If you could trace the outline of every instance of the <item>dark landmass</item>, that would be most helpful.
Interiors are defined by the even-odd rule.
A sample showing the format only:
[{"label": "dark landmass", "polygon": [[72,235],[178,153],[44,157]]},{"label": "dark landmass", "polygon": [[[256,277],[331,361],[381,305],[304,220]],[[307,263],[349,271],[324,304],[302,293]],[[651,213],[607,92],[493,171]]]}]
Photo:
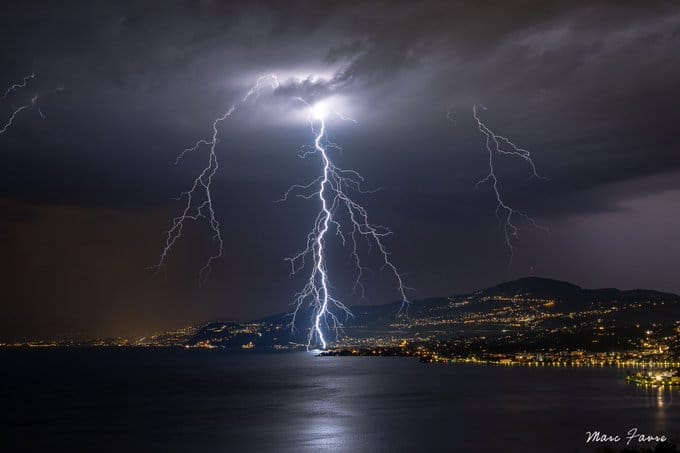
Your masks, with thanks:
[{"label": "dark landmass", "polygon": [[[508,282],[469,294],[413,301],[406,316],[398,316],[400,304],[396,303],[376,306],[362,305],[352,307],[354,317],[347,319],[343,327],[344,333],[335,344],[336,353],[382,355],[412,354],[420,346],[446,353],[446,357],[464,357],[478,355],[550,352],[555,351],[583,351],[597,353],[616,351],[645,351],[657,353],[654,358],[677,356],[680,313],[680,295],[641,289],[623,291],[615,288],[585,289],[570,283],[550,279],[531,277]],[[304,325],[311,313],[301,312],[297,317],[299,330],[291,332],[289,315],[276,315],[242,324],[215,322],[204,326],[184,344],[191,347],[219,347],[234,351],[295,349],[306,347],[308,332]]]},{"label": "dark landmass", "polygon": [[[484,361],[570,361],[596,358],[598,362],[625,361],[673,362],[680,354],[680,296],[652,290],[639,289],[623,291],[615,288],[585,289],[571,283],[545,278],[530,277],[507,282],[468,294],[414,301],[409,308],[407,316],[399,315],[400,304],[372,305],[358,305],[351,308],[354,316],[346,319],[341,333],[326,354],[351,355],[414,355],[433,361],[443,357],[447,359],[470,359]],[[307,349],[311,312],[302,309],[296,316],[296,324],[292,330],[290,314],[279,314],[244,323],[228,322],[214,322],[137,339],[112,338],[88,341],[17,343],[3,344],[7,346],[120,346],[214,348],[237,352]]]}]

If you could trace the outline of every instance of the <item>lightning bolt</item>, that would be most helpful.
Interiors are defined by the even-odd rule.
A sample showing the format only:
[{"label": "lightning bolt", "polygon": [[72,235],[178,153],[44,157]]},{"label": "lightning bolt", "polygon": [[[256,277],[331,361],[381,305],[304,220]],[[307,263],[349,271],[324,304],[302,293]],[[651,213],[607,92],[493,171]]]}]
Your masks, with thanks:
[{"label": "lightning bolt", "polygon": [[28,82],[36,77],[36,73],[31,73],[23,78],[21,82],[14,83],[8,87],[4,94],[0,99],[4,99],[8,97],[11,93],[16,91],[27,86]]},{"label": "lightning bolt", "polygon": [[523,218],[535,227],[547,232],[546,228],[536,223],[534,219],[526,214],[510,206],[505,200],[499,186],[499,180],[495,168],[495,160],[499,154],[523,159],[529,166],[531,170],[531,179],[548,179],[538,174],[535,164],[532,159],[529,151],[518,146],[506,137],[496,134],[485,125],[479,117],[478,107],[486,111],[486,106],[476,104],[473,108],[473,115],[479,130],[485,137],[485,146],[488,153],[489,172],[484,178],[477,182],[476,187],[488,182],[491,186],[497,200],[496,215],[502,225],[505,245],[508,250],[510,264],[512,263],[514,252],[513,240],[518,236],[518,228],[512,219],[516,217]]},{"label": "lightning bolt", "polygon": [[46,119],[38,104],[39,95],[34,95],[31,99],[31,103],[23,105],[15,109],[5,124],[0,129],[0,135],[4,134],[10,127],[13,123],[18,114],[23,111],[30,108],[35,108],[42,119]]},{"label": "lightning bolt", "polygon": [[[306,199],[317,198],[320,206],[311,231],[308,235],[305,248],[293,256],[285,259],[290,263],[292,275],[311,267],[306,284],[295,296],[291,316],[290,328],[295,331],[297,313],[304,305],[312,308],[312,321],[307,344],[308,350],[315,342],[325,349],[329,343],[324,334],[324,328],[334,331],[337,339],[342,330],[343,324],[352,314],[347,306],[331,294],[327,260],[326,240],[333,230],[345,246],[349,242],[357,272],[354,289],[360,289],[363,298],[364,290],[362,282],[363,273],[368,270],[362,263],[358,249],[358,240],[363,237],[369,248],[376,247],[383,261],[383,268],[387,268],[394,276],[402,302],[400,313],[404,313],[409,303],[406,293],[410,288],[405,286],[401,274],[389,258],[389,254],[382,239],[392,233],[384,226],[370,224],[366,209],[350,198],[349,192],[371,193],[362,189],[364,179],[357,171],[338,168],[330,158],[329,151],[333,149],[339,150],[338,146],[328,140],[325,112],[312,107],[309,120],[314,139],[313,146],[302,147],[300,155],[301,159],[315,154],[321,158],[322,174],[307,185],[292,185],[280,201],[287,200],[291,194]],[[349,229],[345,233],[339,215],[343,210],[349,222]],[[333,111],[343,120],[357,122]],[[308,105],[304,100],[297,98]]]},{"label": "lightning bolt", "polygon": [[[382,239],[392,233],[385,226],[371,224],[366,209],[350,198],[349,193],[353,191],[364,194],[374,192],[362,189],[363,177],[356,171],[342,169],[334,165],[329,156],[329,150],[341,148],[329,140],[326,131],[325,112],[316,111],[302,98],[294,98],[303,102],[314,111],[308,118],[314,138],[313,146],[306,146],[301,149],[300,158],[316,153],[321,157],[322,174],[307,185],[292,185],[279,202],[286,200],[292,195],[307,199],[317,198],[321,205],[312,230],[308,235],[305,249],[286,259],[291,265],[291,276],[313,264],[305,287],[295,295],[291,326],[294,331],[298,312],[306,303],[312,308],[312,324],[308,338],[308,348],[316,339],[325,349],[328,343],[323,333],[324,327],[334,330],[337,338],[343,326],[340,316],[345,315],[345,320],[352,315],[350,309],[332,294],[326,259],[326,237],[333,231],[340,237],[343,245],[351,244],[351,254],[357,269],[354,291],[360,290],[363,298],[365,290],[362,281],[363,274],[369,270],[360,260],[358,240],[364,238],[370,251],[375,246],[383,262],[383,268],[390,270],[395,277],[402,304],[399,312],[404,314],[409,303],[406,293],[410,288],[404,286],[403,277],[391,260]],[[253,87],[236,103],[212,122],[212,134],[207,138],[200,139],[178,155],[175,164],[179,164],[186,154],[195,152],[204,147],[208,148],[207,162],[189,189],[180,194],[178,200],[184,199],[183,209],[173,220],[165,236],[165,243],[158,262],[154,267],[158,270],[165,269],[169,255],[177,241],[181,238],[185,225],[190,221],[207,220],[217,246],[214,254],[209,257],[199,273],[199,282],[204,283],[209,275],[212,263],[223,255],[224,245],[219,224],[214,211],[211,183],[220,166],[215,148],[219,142],[219,126],[236,112],[238,108],[252,97],[257,97],[265,86],[275,90],[280,86],[276,75],[271,74],[259,78]],[[346,234],[337,215],[340,209],[344,210],[349,220],[349,228]],[[346,121],[357,122],[334,111],[335,115]]]},{"label": "lightning bolt", "polygon": [[[38,97],[36,94],[28,104],[23,105],[15,109],[0,129],[0,135],[4,134],[10,127],[19,113],[32,107],[36,107],[41,117],[44,117],[37,104]],[[23,78],[21,82],[14,83],[8,87],[0,99],[4,99],[14,92],[26,87],[29,81],[37,76],[33,72]]]},{"label": "lightning bolt", "polygon": [[199,284],[204,284],[210,273],[212,263],[223,255],[224,247],[220,223],[215,214],[211,185],[213,178],[219,168],[219,163],[216,151],[216,147],[219,142],[219,125],[232,116],[240,106],[244,104],[252,97],[257,97],[263,88],[268,87],[275,89],[279,87],[278,79],[275,74],[269,74],[258,78],[256,82],[238,102],[227,109],[225,113],[214,120],[212,124],[212,134],[207,138],[200,139],[192,146],[183,150],[176,158],[175,165],[179,164],[182,158],[188,153],[196,152],[202,147],[208,147],[208,153],[206,165],[194,180],[190,188],[180,194],[177,200],[185,200],[184,206],[179,215],[174,218],[169,229],[165,234],[165,244],[157,264],[151,267],[159,270],[165,268],[170,253],[174,245],[181,237],[185,224],[189,221],[196,221],[202,218],[207,219],[212,235],[213,241],[217,244],[216,251],[209,257],[199,272]]}]

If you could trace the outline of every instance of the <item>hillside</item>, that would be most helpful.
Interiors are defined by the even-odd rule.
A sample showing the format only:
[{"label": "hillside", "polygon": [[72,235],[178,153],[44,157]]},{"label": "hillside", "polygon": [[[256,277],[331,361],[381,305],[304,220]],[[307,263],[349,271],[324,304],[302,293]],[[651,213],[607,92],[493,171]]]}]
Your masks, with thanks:
[{"label": "hillside", "polygon": [[[615,288],[585,289],[571,283],[546,278],[530,277],[507,282],[468,294],[414,301],[409,308],[408,316],[398,316],[399,303],[352,306],[354,317],[345,320],[343,343],[391,339],[438,339],[488,337],[512,335],[525,338],[551,334],[567,334],[577,337],[590,338],[595,330],[599,336],[604,331],[611,337],[616,330],[622,332],[650,325],[673,329],[680,316],[680,296],[646,289],[620,290]],[[272,316],[246,323],[215,322],[203,326],[189,342],[189,346],[206,345],[234,350],[251,350],[289,349],[304,346],[307,342],[308,328],[305,322],[312,317],[310,312],[298,312],[296,329],[292,331],[289,326],[290,318],[282,314]]]}]

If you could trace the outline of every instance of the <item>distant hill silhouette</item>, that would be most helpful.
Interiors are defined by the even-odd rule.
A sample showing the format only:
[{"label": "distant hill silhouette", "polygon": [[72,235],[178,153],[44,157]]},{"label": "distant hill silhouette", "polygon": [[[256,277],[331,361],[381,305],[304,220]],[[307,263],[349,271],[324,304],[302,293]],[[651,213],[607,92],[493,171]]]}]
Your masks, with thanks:
[{"label": "distant hill silhouette", "polygon": [[673,299],[678,299],[680,296],[675,294],[644,289],[622,290],[614,288],[586,289],[568,282],[553,279],[537,277],[526,277],[497,285],[474,293],[492,296],[532,295],[537,297],[554,298],[565,300],[588,298],[621,298],[642,297],[660,300]]},{"label": "distant hill silhouette", "polygon": [[475,292],[475,294],[481,294],[490,296],[494,295],[499,296],[510,296],[522,294],[530,294],[539,297],[572,297],[580,294],[584,289],[571,283],[552,279],[536,277],[527,277],[502,283],[492,287]]}]

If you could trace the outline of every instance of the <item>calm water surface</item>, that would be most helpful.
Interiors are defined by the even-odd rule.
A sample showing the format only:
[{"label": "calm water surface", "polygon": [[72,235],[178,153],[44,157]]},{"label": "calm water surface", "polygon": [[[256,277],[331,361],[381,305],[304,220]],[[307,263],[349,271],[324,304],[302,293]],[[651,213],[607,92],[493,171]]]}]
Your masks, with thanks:
[{"label": "calm water surface", "polygon": [[229,355],[219,351],[149,350],[1,351],[2,445],[29,451],[39,447],[52,451],[179,451],[272,452],[339,451],[365,452],[446,451],[592,452],[598,449],[584,443],[586,430],[623,434],[633,426],[652,434],[665,433],[675,439],[680,439],[680,393],[639,388],[623,382],[624,371],[610,368],[535,368],[421,364],[410,358],[316,357],[311,353]]}]

